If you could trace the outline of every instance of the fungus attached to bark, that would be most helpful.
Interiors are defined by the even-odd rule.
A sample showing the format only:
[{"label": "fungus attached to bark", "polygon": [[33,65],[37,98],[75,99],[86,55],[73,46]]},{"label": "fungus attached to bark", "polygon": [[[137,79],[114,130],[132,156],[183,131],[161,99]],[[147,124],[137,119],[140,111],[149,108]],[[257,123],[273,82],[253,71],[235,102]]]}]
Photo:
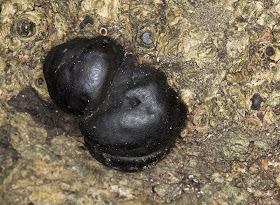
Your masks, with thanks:
[{"label": "fungus attached to bark", "polygon": [[137,171],[153,165],[167,154],[184,125],[187,111],[185,106],[176,93],[167,83],[164,73],[147,65],[138,65],[136,58],[132,55],[128,55],[123,63],[123,49],[112,40],[106,37],[99,37],[94,39],[77,39],[58,46],[51,50],[44,63],[44,72],[50,96],[57,105],[63,109],[72,113],[81,115],[80,129],[85,137],[85,144],[93,157],[103,164],[122,171]]},{"label": "fungus attached to bark", "polygon": [[165,156],[179,134],[183,126],[186,116],[186,110],[184,105],[177,95],[175,91],[167,85],[165,75],[161,72],[148,66],[138,66],[132,56],[128,56],[115,78],[106,99],[99,108],[98,111],[88,115],[80,124],[80,128],[85,137],[85,143],[92,155],[99,161],[109,166],[125,171],[135,171],[140,170],[150,163],[155,162]]}]

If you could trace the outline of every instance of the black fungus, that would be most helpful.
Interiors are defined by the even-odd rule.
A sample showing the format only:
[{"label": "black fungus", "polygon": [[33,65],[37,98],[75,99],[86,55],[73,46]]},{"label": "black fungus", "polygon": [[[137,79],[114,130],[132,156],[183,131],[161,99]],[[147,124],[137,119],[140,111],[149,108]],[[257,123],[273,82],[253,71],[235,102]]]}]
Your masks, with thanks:
[{"label": "black fungus", "polygon": [[249,99],[253,102],[252,103],[251,109],[254,110],[260,110],[261,105],[262,101],[263,103],[264,101],[260,95],[256,93],[256,95],[255,93],[251,99]]},{"label": "black fungus", "polygon": [[273,56],[275,53],[274,48],[270,46],[266,48],[266,55],[271,56]]},{"label": "black fungus", "polygon": [[49,53],[45,60],[43,68],[44,74],[47,84],[50,96],[55,103],[62,109],[74,114],[83,114],[85,108],[89,103],[96,108],[106,95],[105,94],[111,81],[122,62],[124,53],[121,46],[116,44],[116,42],[107,37],[98,37],[93,39],[75,39],[73,40],[53,48]]},{"label": "black fungus", "polygon": [[132,56],[128,56],[124,64],[117,74],[109,91],[107,98],[100,106],[97,112],[88,115],[80,124],[80,128],[85,137],[85,144],[94,158],[106,165],[124,171],[137,171],[142,169],[149,164],[155,162],[164,157],[178,136],[184,124],[186,117],[186,107],[178,97],[175,91],[167,85],[165,75],[161,72],[148,66],[138,66]]},{"label": "black fungus", "polygon": [[53,101],[62,109],[71,113],[81,115],[79,126],[85,141],[85,145],[94,158],[105,165],[123,171],[138,171],[152,166],[166,155],[174,143],[185,123],[187,111],[185,106],[176,93],[167,83],[164,73],[147,65],[138,65],[135,55],[128,55],[123,63],[123,49],[111,39],[106,37],[98,37],[94,39],[76,39],[53,48],[45,59],[44,73],[50,95]]}]

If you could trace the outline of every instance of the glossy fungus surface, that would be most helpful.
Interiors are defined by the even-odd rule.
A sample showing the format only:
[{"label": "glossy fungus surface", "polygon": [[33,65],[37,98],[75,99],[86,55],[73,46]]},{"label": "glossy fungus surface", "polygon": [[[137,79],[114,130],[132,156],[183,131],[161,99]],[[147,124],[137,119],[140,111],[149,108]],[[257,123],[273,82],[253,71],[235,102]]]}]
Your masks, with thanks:
[{"label": "glossy fungus surface", "polygon": [[93,39],[75,39],[73,40],[53,48],[46,57],[43,69],[50,96],[57,105],[64,110],[74,114],[83,114],[85,108],[88,104],[92,104],[91,108],[97,108],[99,103],[103,101],[111,81],[122,62],[124,53],[121,46],[119,45],[113,40],[107,37],[98,37]]},{"label": "glossy fungus surface", "polygon": [[135,55],[128,55],[123,62],[124,54],[122,47],[110,38],[101,36],[93,39],[76,39],[53,48],[46,58],[43,69],[49,92],[52,99],[60,108],[71,113],[80,115],[79,127],[85,138],[85,145],[95,159],[107,166],[124,171],[138,171],[153,165],[167,154],[184,125],[187,111],[185,106],[172,88],[168,86],[164,73],[147,65],[138,65]]},{"label": "glossy fungus surface", "polygon": [[137,171],[142,169],[150,163],[155,162],[164,157],[174,142],[184,124],[186,109],[183,103],[179,100],[177,95],[174,90],[167,85],[165,75],[161,72],[148,66],[141,66],[137,65],[133,56],[128,56],[121,68],[116,75],[111,86],[107,97],[95,113],[87,115],[84,120],[80,123],[80,128],[85,137],[85,144],[93,156],[99,161],[108,166],[125,171]]}]

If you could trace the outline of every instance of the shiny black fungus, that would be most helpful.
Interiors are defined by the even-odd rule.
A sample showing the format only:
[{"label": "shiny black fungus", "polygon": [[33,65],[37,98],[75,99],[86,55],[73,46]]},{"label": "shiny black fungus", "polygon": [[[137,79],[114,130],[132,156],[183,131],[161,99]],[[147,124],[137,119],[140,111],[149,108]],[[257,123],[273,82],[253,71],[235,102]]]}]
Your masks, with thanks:
[{"label": "shiny black fungus", "polygon": [[[137,65],[134,57],[129,55],[117,73],[109,90],[106,98],[97,111],[89,113],[85,117],[80,123],[80,129],[85,137],[85,144],[93,157],[102,163],[113,168],[124,171],[138,171],[153,165],[167,154],[184,125],[187,111],[185,106],[172,88],[167,85],[166,78],[162,72],[148,66]],[[89,108],[89,110],[94,110],[94,108]]]},{"label": "shiny black fungus", "polygon": [[174,143],[185,123],[187,109],[176,93],[167,83],[165,73],[145,65],[138,65],[136,59],[133,55],[128,55],[123,63],[124,53],[122,47],[113,40],[107,37],[98,37],[93,39],[76,39],[53,48],[46,57],[43,69],[49,92],[52,99],[60,108],[71,113],[81,115],[79,126],[81,131],[85,138],[85,145],[95,159],[107,166],[124,171],[138,171],[154,165],[166,155]]},{"label": "shiny black fungus", "polygon": [[43,70],[50,96],[58,107],[73,114],[83,114],[85,109],[88,104],[91,104],[91,108],[97,108],[98,106],[104,99],[116,72],[122,63],[124,53],[122,47],[119,45],[112,39],[102,36],[92,39],[75,39],[66,43],[57,46],[52,49],[47,56],[44,63]]}]

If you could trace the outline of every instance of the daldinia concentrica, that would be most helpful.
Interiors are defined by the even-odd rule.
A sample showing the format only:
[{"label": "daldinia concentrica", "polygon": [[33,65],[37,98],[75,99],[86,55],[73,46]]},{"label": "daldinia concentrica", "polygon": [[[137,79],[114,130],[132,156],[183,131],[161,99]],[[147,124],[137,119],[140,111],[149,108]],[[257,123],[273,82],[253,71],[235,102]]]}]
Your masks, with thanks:
[{"label": "daldinia concentrica", "polygon": [[179,134],[184,122],[186,110],[184,104],[178,99],[174,90],[167,85],[165,75],[161,72],[148,66],[137,66],[132,55],[128,57],[115,77],[106,99],[100,106],[98,110],[92,114],[88,115],[80,124],[80,128],[85,137],[85,144],[93,156],[99,161],[114,168],[126,171],[132,171],[142,169],[148,164],[162,158],[166,154],[176,138]]},{"label": "daldinia concentrica", "polygon": [[56,47],[51,50],[44,65],[44,72],[50,96],[58,106],[67,111],[80,115],[80,129],[85,138],[85,145],[95,159],[107,166],[124,171],[138,171],[155,164],[167,154],[181,130],[185,122],[187,112],[186,107],[172,88],[168,86],[164,73],[147,65],[138,65],[136,59],[133,55],[128,55],[123,62],[123,49],[111,39],[104,37],[99,37],[94,39],[77,39]]},{"label": "daldinia concentrica", "polygon": [[88,104],[92,104],[92,107],[97,107],[102,101],[105,96],[104,93],[107,91],[114,74],[121,65],[123,58],[123,50],[121,46],[117,45],[115,41],[107,37],[98,37],[93,39],[75,39],[66,43],[57,46],[52,49],[47,56],[43,68],[44,74],[47,84],[50,96],[57,105],[64,110],[74,114],[83,114],[85,108]]}]

